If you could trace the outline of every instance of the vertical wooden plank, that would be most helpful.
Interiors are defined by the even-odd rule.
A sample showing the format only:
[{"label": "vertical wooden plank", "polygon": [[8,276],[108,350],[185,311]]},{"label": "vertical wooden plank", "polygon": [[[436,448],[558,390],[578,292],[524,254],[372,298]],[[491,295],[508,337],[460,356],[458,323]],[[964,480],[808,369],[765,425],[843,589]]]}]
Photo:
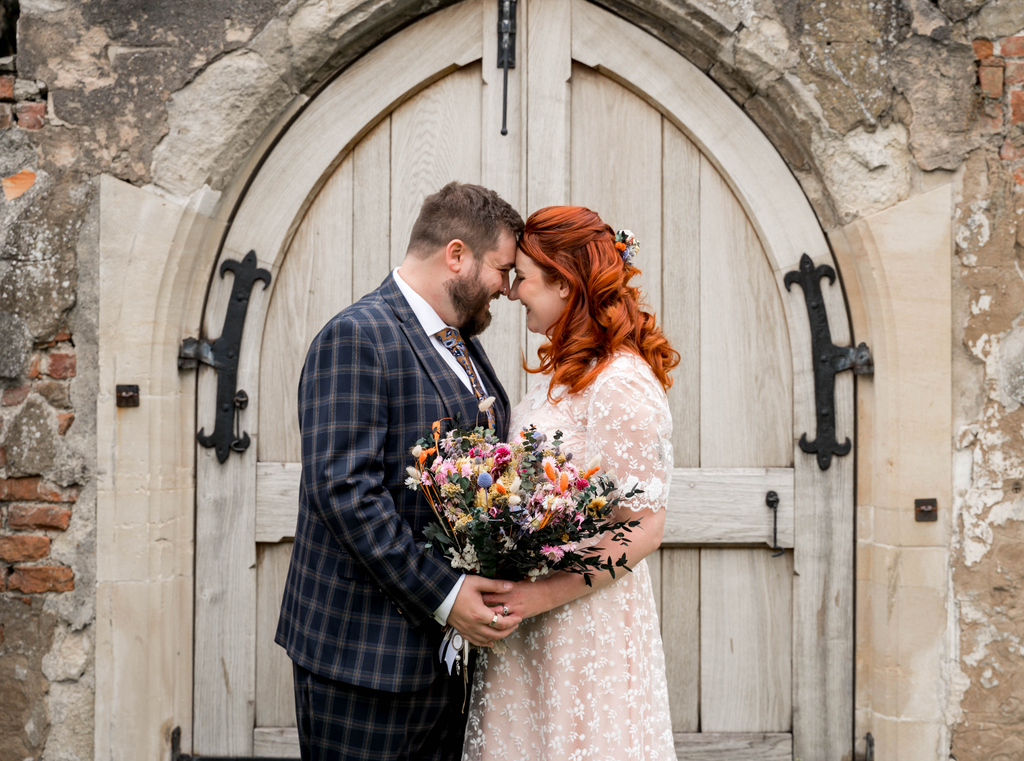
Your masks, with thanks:
[{"label": "vertical wooden plank", "polygon": [[[792,460],[792,372],[787,328],[777,285],[758,238],[734,195],[708,160],[702,157],[700,184],[700,458],[702,467],[757,467],[788,466]],[[789,729],[791,697],[791,557],[772,559],[765,549],[701,550],[701,679],[700,710],[702,731],[760,731]],[[772,633],[770,660],[766,645],[766,633]]]},{"label": "vertical wooden plank", "polygon": [[203,615],[197,615],[195,629],[194,704],[201,707],[193,716],[193,750],[198,755],[251,756],[255,695],[255,622],[253,613],[256,595],[254,527],[255,473],[256,452],[251,448],[240,456],[233,454],[223,466],[218,463],[213,449],[201,449],[198,453],[198,479],[196,532],[206,540],[196,545],[196,606],[204,608]]},{"label": "vertical wooden plank", "polygon": [[706,732],[769,732],[790,730],[792,715],[792,676],[790,655],[792,619],[792,552],[776,559],[767,551],[733,550],[701,550],[700,594],[702,602],[701,621],[701,729]]},{"label": "vertical wooden plank", "polygon": [[300,462],[301,446],[297,417],[297,389],[305,354],[312,339],[328,320],[352,301],[352,194],[353,162],[350,154],[342,162],[322,189],[300,225],[278,274],[265,325],[260,366],[260,390],[263,403],[260,407],[260,429],[263,433],[258,442],[260,461]]},{"label": "vertical wooden plank", "polygon": [[701,467],[786,467],[792,464],[792,369],[786,323],[776,282],[760,243],[742,208],[722,178],[706,158],[701,159],[700,293],[701,297],[700,338],[700,435]]},{"label": "vertical wooden plank", "polygon": [[673,732],[697,732],[699,725],[700,664],[700,550],[692,549],[662,549],[662,633],[665,649],[666,667]]},{"label": "vertical wooden plank", "polygon": [[[195,587],[196,612],[193,672],[194,705],[192,749],[196,755],[250,756],[252,752],[255,698],[255,619],[256,585],[255,562],[255,476],[259,438],[258,423],[258,368],[262,330],[244,332],[239,355],[238,387],[250,391],[251,407],[239,414],[239,427],[249,434],[254,443],[242,453],[232,452],[224,463],[219,463],[214,450],[196,446],[196,532]],[[212,432],[217,382],[212,371],[200,376],[200,401],[206,400],[205,411],[196,415],[207,432]],[[262,326],[270,294],[256,286],[250,296],[247,318]],[[209,304],[226,306],[231,290],[231,277],[215,280]],[[236,258],[226,251],[221,258]]]},{"label": "vertical wooden plank", "polygon": [[353,150],[353,184],[352,243],[355,253],[352,259],[352,298],[354,302],[380,285],[390,270],[391,240],[390,231],[391,177],[390,169],[391,155],[391,116],[389,115],[368,133]]},{"label": "vertical wooden plank", "polygon": [[[481,126],[481,184],[496,191],[523,215],[526,208],[526,168],[525,75],[527,65],[525,40],[527,36],[526,3],[520,3],[516,44],[516,68],[508,70],[507,135],[501,135],[503,92],[503,71],[496,66],[498,42],[496,32],[498,20],[498,4],[490,0],[482,0],[483,36]],[[491,303],[493,323],[480,338],[513,406],[525,394],[526,378],[520,361],[525,345],[525,311],[519,303],[503,298]]]},{"label": "vertical wooden plank", "polygon": [[659,321],[673,346],[680,354],[681,362],[673,372],[673,386],[667,391],[673,418],[673,448],[676,467],[700,467],[700,361],[701,357],[700,246],[701,199],[700,194],[700,151],[668,119],[663,119],[662,278],[664,298]]},{"label": "vertical wooden plank", "polygon": [[525,4],[529,23],[527,29],[527,83],[528,93],[527,208],[530,212],[545,206],[569,203],[570,179],[570,122],[569,118],[571,62],[571,0],[528,0]]},{"label": "vertical wooden plank", "polygon": [[412,227],[424,198],[452,180],[479,184],[481,173],[481,72],[479,62],[465,67],[436,82],[393,111],[391,125],[391,172],[390,267],[399,266],[405,256]]},{"label": "vertical wooden plank", "polygon": [[257,544],[256,644],[256,727],[292,727],[296,726],[293,682],[292,663],[284,649],[273,643],[284,592],[286,576],[293,546],[293,542],[283,542],[275,544]]},{"label": "vertical wooden plank", "polygon": [[660,314],[662,307],[661,289],[662,239],[661,221],[662,204],[658,202],[662,191],[662,116],[654,108],[618,83],[580,64],[572,66],[571,96],[571,203],[593,209],[614,229],[628,228],[636,234],[641,244],[641,251],[636,263],[643,274],[631,282],[641,288],[647,303],[653,312]]},{"label": "vertical wooden plank", "polygon": [[[544,206],[569,204],[570,196],[570,142],[571,4],[571,0],[529,0],[521,5],[527,10],[527,96],[529,105],[527,111],[527,190],[526,207],[528,214]],[[525,331],[527,360],[532,366],[537,364],[537,351],[545,337]]]},{"label": "vertical wooden plank", "polygon": [[[794,394],[795,558],[793,636],[794,705],[801,708],[794,713],[794,758],[838,758],[851,753],[853,741],[850,718],[853,714],[854,632],[853,622],[854,594],[853,554],[854,550],[853,456],[835,458],[826,472],[818,467],[815,456],[801,452],[797,442],[803,432],[811,439],[816,428],[810,331],[803,295],[794,286],[788,303],[793,339]],[[851,335],[840,283],[830,286],[825,279],[820,285],[834,343],[849,346]],[[836,438],[841,442],[854,434],[852,373],[841,373],[835,377]],[[814,257],[815,264],[836,265],[829,253]],[[815,711],[801,710],[805,706],[815,706]]]}]

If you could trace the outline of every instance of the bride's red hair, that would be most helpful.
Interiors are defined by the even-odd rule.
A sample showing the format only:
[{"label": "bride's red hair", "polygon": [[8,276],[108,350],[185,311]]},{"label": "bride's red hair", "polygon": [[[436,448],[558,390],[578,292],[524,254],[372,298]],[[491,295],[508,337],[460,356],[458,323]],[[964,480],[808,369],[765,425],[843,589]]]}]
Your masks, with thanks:
[{"label": "bride's red hair", "polygon": [[533,369],[523,363],[528,372],[552,372],[551,389],[564,384],[570,393],[579,393],[592,383],[615,352],[625,348],[645,359],[664,388],[668,389],[672,383],[669,373],[681,359],[656,323],[654,315],[644,310],[639,289],[628,284],[640,272],[634,265],[626,266],[615,244],[613,230],[594,212],[584,207],[552,206],[535,211],[528,219],[519,242],[519,249],[539,266],[549,283],[562,282],[568,286],[569,294],[564,311],[548,332],[548,342],[539,348],[540,366]]}]

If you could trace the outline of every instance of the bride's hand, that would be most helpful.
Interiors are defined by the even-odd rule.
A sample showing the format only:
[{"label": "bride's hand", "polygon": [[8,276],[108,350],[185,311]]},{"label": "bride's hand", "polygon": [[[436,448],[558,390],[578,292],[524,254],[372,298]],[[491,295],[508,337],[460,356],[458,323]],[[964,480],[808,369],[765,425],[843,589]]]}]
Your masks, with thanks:
[{"label": "bride's hand", "polygon": [[513,584],[511,591],[483,594],[484,603],[490,607],[495,613],[503,614],[504,607],[508,607],[508,615],[515,615],[524,619],[538,615],[554,607],[548,594],[548,583],[546,579],[541,579],[535,582],[522,581]]}]

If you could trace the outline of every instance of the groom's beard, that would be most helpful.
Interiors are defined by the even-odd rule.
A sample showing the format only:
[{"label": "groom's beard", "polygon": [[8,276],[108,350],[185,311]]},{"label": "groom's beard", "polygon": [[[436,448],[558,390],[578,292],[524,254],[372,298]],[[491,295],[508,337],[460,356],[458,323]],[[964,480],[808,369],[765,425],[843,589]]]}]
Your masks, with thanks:
[{"label": "groom's beard", "polygon": [[459,330],[464,339],[467,340],[483,332],[489,325],[492,318],[488,306],[494,295],[473,278],[467,278],[449,280],[446,284],[446,289],[452,304],[460,321]]}]

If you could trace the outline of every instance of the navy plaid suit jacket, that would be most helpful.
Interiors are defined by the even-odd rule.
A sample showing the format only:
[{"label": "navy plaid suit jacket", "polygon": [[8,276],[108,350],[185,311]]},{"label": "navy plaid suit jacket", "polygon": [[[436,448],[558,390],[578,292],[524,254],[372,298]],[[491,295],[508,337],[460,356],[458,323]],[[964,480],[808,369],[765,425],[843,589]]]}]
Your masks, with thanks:
[{"label": "navy plaid suit jacket", "polygon": [[[420,690],[442,673],[437,653],[442,632],[432,615],[460,577],[434,550],[424,551],[422,530],[434,514],[420,491],[410,491],[404,484],[412,445],[429,432],[431,422],[446,418],[472,425],[478,416],[477,400],[437,353],[390,273],[380,287],[334,317],[319,333],[308,350],[299,385],[299,413],[303,463],[295,539],[275,641],[286,649],[292,660],[316,675],[368,688],[396,692]],[[478,340],[466,342],[490,394],[495,396],[496,430],[503,440],[506,434],[509,402]]]}]

